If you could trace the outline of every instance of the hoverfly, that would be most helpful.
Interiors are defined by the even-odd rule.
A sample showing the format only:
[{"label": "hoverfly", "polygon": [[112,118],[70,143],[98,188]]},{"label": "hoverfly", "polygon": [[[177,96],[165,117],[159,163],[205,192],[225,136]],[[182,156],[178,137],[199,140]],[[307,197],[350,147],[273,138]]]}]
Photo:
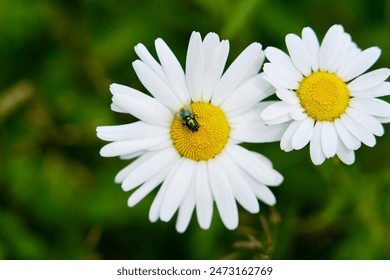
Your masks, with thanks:
[{"label": "hoverfly", "polygon": [[188,106],[181,108],[177,113],[181,121],[183,126],[185,126],[193,132],[198,131],[199,127],[199,124],[196,119],[197,117],[197,115],[193,113],[192,108],[189,106]]}]

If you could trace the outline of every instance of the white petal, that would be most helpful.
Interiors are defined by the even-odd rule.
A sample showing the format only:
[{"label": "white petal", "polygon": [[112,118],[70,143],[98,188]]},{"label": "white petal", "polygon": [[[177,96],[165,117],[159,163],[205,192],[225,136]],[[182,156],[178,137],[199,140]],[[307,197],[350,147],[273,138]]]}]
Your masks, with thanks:
[{"label": "white petal", "polygon": [[352,81],[348,84],[348,89],[351,91],[361,91],[368,90],[374,87],[379,85],[389,77],[390,73],[390,69],[386,68],[380,68],[382,69],[377,69],[364,74],[358,77]]},{"label": "white petal", "polygon": [[224,224],[227,228],[231,230],[235,229],[238,225],[238,212],[237,207],[231,187],[231,184],[227,178],[225,173],[218,164],[218,159],[214,158],[216,159],[207,161],[208,170],[211,189],[219,212],[222,220]]},{"label": "white petal", "polygon": [[267,77],[267,80],[277,89],[281,88],[282,87],[288,89],[298,89],[299,85],[299,82],[288,75],[284,73],[284,71],[279,70],[276,66],[271,63],[265,63],[263,67],[263,71],[264,71]]},{"label": "white petal", "polygon": [[137,44],[135,47],[135,51],[140,59],[157,75],[168,87],[169,83],[161,66],[153,57],[147,49],[143,44]]},{"label": "white petal", "polygon": [[282,124],[286,123],[290,123],[291,119],[292,121],[292,116],[291,118],[290,114],[285,114],[287,115],[284,115],[280,117],[273,119],[274,120],[265,121],[265,124],[270,125]]},{"label": "white petal", "polygon": [[385,118],[379,117],[377,117],[378,121],[380,121],[382,123],[389,123],[390,121],[390,117]]},{"label": "white petal", "polygon": [[350,91],[351,96],[356,97],[366,98],[377,97],[385,96],[390,95],[390,82],[382,82],[382,83],[376,86],[365,90],[359,91]]},{"label": "white petal", "polygon": [[303,77],[302,75],[295,66],[288,55],[282,51],[276,48],[272,47],[267,47],[265,51],[264,51],[267,58],[272,64],[276,66],[279,70],[284,71],[284,74],[288,75],[293,79],[297,81],[300,81]]},{"label": "white petal", "polygon": [[164,196],[160,211],[160,219],[163,221],[169,221],[172,217],[182,202],[185,195],[189,187],[192,183],[194,171],[195,162],[189,159],[181,157],[180,161],[180,165],[168,186]]},{"label": "white petal", "polygon": [[375,98],[354,98],[350,99],[350,106],[361,111],[374,116],[381,117],[390,117],[390,104],[385,101]]},{"label": "white petal", "polygon": [[234,110],[238,110],[242,108],[248,108],[252,106],[262,100],[270,96],[274,91],[274,89],[270,83],[264,79],[263,74],[258,74],[247,81],[241,85],[221,104],[221,109],[222,107],[225,112],[229,112]]},{"label": "white petal", "polygon": [[326,121],[322,123],[321,132],[321,144],[323,152],[326,158],[328,158],[332,157],[336,154],[338,143],[338,139],[336,130],[333,123]]},{"label": "white petal", "polygon": [[209,180],[208,169],[205,161],[201,161],[196,165],[195,182],[196,211],[197,217],[199,224],[202,229],[209,229],[212,218],[213,210],[213,199],[210,185]]},{"label": "white petal", "polygon": [[113,103],[111,103],[111,107],[110,107],[112,111],[120,113],[128,113],[128,112],[124,110],[115,104]]},{"label": "white petal", "polygon": [[157,151],[169,148],[170,147],[172,147],[172,139],[170,139],[167,141],[161,142],[148,148],[147,150],[152,151]]},{"label": "white petal", "polygon": [[358,76],[363,73],[371,67],[378,59],[382,51],[377,47],[372,47],[363,51],[356,56],[337,71],[337,75],[343,79],[344,81],[348,81]]},{"label": "white petal", "polygon": [[228,118],[231,128],[230,137],[240,142],[268,142],[279,141],[281,138],[285,129],[287,128],[287,124],[269,126],[264,124],[260,117],[261,113],[263,109],[274,102],[271,101],[258,103],[246,112],[240,115]]},{"label": "white petal", "polygon": [[260,121],[256,121],[250,122],[240,124],[234,127],[231,127],[230,138],[236,140],[240,142],[261,143],[265,143],[279,141],[282,137],[288,125],[286,124],[273,125],[271,126],[265,125]]},{"label": "white petal", "polygon": [[274,195],[270,189],[266,186],[253,179],[252,177],[247,174],[246,175],[246,180],[256,197],[267,205],[272,206],[276,204],[276,199]]},{"label": "white petal", "polygon": [[265,156],[256,152],[254,152],[250,151],[251,154],[256,157],[261,161],[268,166],[268,167],[273,168],[273,165],[270,159],[269,159]]},{"label": "white petal", "polygon": [[384,129],[380,122],[375,118],[368,114],[362,112],[358,110],[351,107],[349,107],[346,112],[350,117],[358,123],[364,128],[372,133],[377,136],[382,136],[384,133]]},{"label": "white petal", "polygon": [[113,95],[113,103],[130,114],[148,123],[161,126],[165,126],[171,122],[172,118],[169,110],[160,103],[155,99],[148,96],[132,88],[117,84],[110,84],[110,90]]},{"label": "white petal", "polygon": [[181,204],[178,212],[178,216],[176,224],[176,229],[179,233],[183,233],[187,228],[191,220],[192,214],[195,208],[195,189],[194,180],[192,180],[192,182]]},{"label": "white petal", "polygon": [[354,163],[355,159],[355,154],[353,150],[346,148],[342,142],[339,142],[338,148],[337,151],[337,155],[340,159],[340,160],[346,164],[350,165]]},{"label": "white petal", "polygon": [[288,34],[286,37],[286,44],[292,61],[296,67],[303,75],[308,76],[311,74],[311,64],[309,58],[309,53],[301,39],[297,35],[293,34]]},{"label": "white petal", "polygon": [[223,168],[225,174],[231,185],[234,196],[239,203],[248,211],[251,213],[256,213],[260,210],[258,202],[253,192],[240,171],[241,168],[237,166],[235,162],[233,161],[226,155],[221,154],[221,158],[220,163]]},{"label": "white petal", "polygon": [[138,157],[148,151],[146,150],[141,150],[127,154],[123,155],[120,156],[120,159],[124,160],[128,160],[133,159],[137,157]]},{"label": "white petal", "polygon": [[357,57],[362,51],[357,45],[355,42],[351,41],[351,42],[348,54],[344,61],[344,64],[346,64],[348,63]]},{"label": "white petal", "polygon": [[298,97],[297,98],[297,93],[294,91],[289,90],[287,89],[281,88],[277,90],[276,91],[276,95],[283,101],[289,104],[294,105],[299,103],[300,101]]},{"label": "white petal", "polygon": [[[268,124],[268,121],[266,122],[263,121],[261,114],[264,110],[266,108],[275,103],[280,102],[278,101],[264,101],[257,103],[254,105],[241,112],[238,110],[231,112],[225,112],[227,118],[229,123],[233,126],[234,124],[240,125],[247,122],[258,121],[263,123],[263,122]],[[291,118],[287,119],[290,120]]]},{"label": "white petal", "polygon": [[334,121],[335,126],[338,136],[345,146],[349,149],[353,150],[357,150],[361,146],[361,142],[354,136],[349,132],[349,131],[344,125],[340,118]]},{"label": "white petal", "polygon": [[104,157],[112,157],[116,156],[125,155],[138,151],[147,149],[157,144],[168,142],[170,139],[165,136],[157,136],[159,137],[132,140],[120,141],[110,143],[104,146],[100,151],[100,155]]},{"label": "white petal", "polygon": [[344,31],[342,26],[340,25],[333,25],[327,32],[325,35],[320,47],[319,54],[319,69],[322,71],[326,71],[330,68],[329,67],[334,60],[334,59],[337,54],[336,50],[337,50],[341,43],[343,39]]},{"label": "white petal", "polygon": [[276,203],[276,199],[274,195],[270,189],[267,186],[263,185],[259,185],[256,187],[252,187],[252,189],[255,194],[261,201],[270,206],[274,206]]},{"label": "white petal", "polygon": [[372,133],[371,133],[357,123],[351,118],[346,114],[342,114],[340,118],[345,127],[350,131],[352,135],[353,135],[359,140],[366,145],[370,147],[371,147],[375,146],[376,142],[376,140]]},{"label": "white petal", "polygon": [[139,79],[148,91],[161,103],[172,110],[177,110],[181,105],[180,101],[173,92],[161,78],[150,69],[146,64],[139,60],[133,61],[133,67]]},{"label": "white petal", "polygon": [[157,173],[151,178],[138,188],[132,193],[128,200],[128,205],[129,207],[133,207],[144,198],[160,184],[163,182],[167,175],[169,170],[173,165],[173,163],[169,164],[171,165],[166,165],[164,169]]},{"label": "white petal", "polygon": [[309,27],[305,27],[302,31],[302,40],[305,45],[308,52],[309,58],[310,64],[311,62],[311,67],[314,72],[318,71],[319,64],[318,59],[319,48],[320,48],[317,36],[316,35],[313,30]]},{"label": "white petal", "polygon": [[251,77],[257,74],[264,59],[264,53],[261,44],[257,43],[252,43],[237,57],[226,71],[219,82],[212,97],[212,104],[216,105],[220,105],[234,90],[238,88],[239,85]]},{"label": "white petal", "polygon": [[164,135],[169,135],[169,128],[165,127],[152,125],[141,121],[123,125],[109,126],[103,126],[97,127],[96,132],[97,130],[97,136],[101,139],[107,141],[118,141],[153,137]]},{"label": "white petal", "polygon": [[145,161],[146,161],[152,157],[159,152],[145,152],[145,153],[124,168],[118,172],[115,178],[115,183],[122,183],[125,178],[136,168]]},{"label": "white petal", "polygon": [[[210,32],[205,37],[203,41],[204,55],[204,62],[206,67],[210,66],[213,59],[216,55],[219,50],[219,48],[221,44],[219,36],[216,33]],[[221,75],[222,74],[222,70],[220,70]]]},{"label": "white petal", "polygon": [[158,192],[153,202],[149,211],[149,219],[151,222],[155,222],[158,220],[161,207],[166,192],[168,187],[170,184],[173,178],[176,174],[178,169],[182,164],[182,162],[178,160],[174,164],[174,166],[170,169],[168,174]]},{"label": "white petal", "polygon": [[301,121],[307,118],[308,118],[308,116],[305,112],[305,110],[301,107],[299,107],[297,108],[290,113],[291,120],[292,119],[296,121]]},{"label": "white petal", "polygon": [[144,161],[135,168],[131,172],[122,183],[122,188],[125,192],[133,189],[151,178],[156,174],[163,170],[165,166],[170,164],[174,160],[179,160],[179,156],[176,151],[175,152],[172,147],[171,149],[166,149],[162,151],[157,153],[147,160]]},{"label": "white petal", "polygon": [[[205,68],[204,83],[202,93],[202,101],[206,102],[210,101],[212,96],[219,81],[221,77],[225,66],[229,51],[229,42],[225,40],[220,43],[217,35],[213,33],[209,33],[205,38],[203,43],[204,47],[205,64]],[[209,34],[216,35],[214,36],[209,35]],[[218,40],[218,43],[214,40]]]},{"label": "white petal", "polygon": [[261,116],[261,112],[267,107],[272,104],[276,102],[272,101],[264,101],[266,102],[261,102],[251,106],[251,107],[246,110],[239,113],[236,113],[236,111],[232,112],[225,112],[228,122],[228,123],[232,125],[232,126],[239,125],[249,122],[255,121],[259,121],[262,122]]},{"label": "white petal", "polygon": [[302,122],[300,122],[295,121],[290,124],[289,125],[287,129],[283,135],[280,144],[280,146],[283,151],[288,152],[293,150],[292,143],[292,139],[294,135],[296,130],[297,130],[301,123]]},{"label": "white petal", "polygon": [[183,70],[179,62],[171,50],[163,40],[160,38],[155,41],[156,51],[164,71],[165,75],[166,75],[172,89],[175,94],[184,105],[190,98],[185,81],[185,75]]},{"label": "white petal", "polygon": [[316,165],[321,165],[325,160],[325,156],[323,153],[321,144],[321,140],[322,122],[316,122],[315,126],[314,127],[313,135],[310,144],[310,154],[312,162]]},{"label": "white petal", "polygon": [[351,37],[348,33],[344,33],[342,39],[340,40],[336,51],[336,46],[334,46],[335,57],[334,55],[333,60],[330,64],[329,63],[328,70],[329,72],[334,73],[343,65],[345,64],[350,50],[351,42]]},{"label": "white petal", "polygon": [[272,168],[270,168],[268,164],[258,158],[253,156],[248,150],[237,145],[232,144],[228,144],[225,149],[226,151],[237,164],[257,180],[262,183],[272,186],[277,186],[281,184],[283,180],[281,174]]},{"label": "white petal", "polygon": [[167,187],[165,186],[163,189],[164,183],[160,188],[156,196],[153,201],[151,206],[149,210],[149,220],[153,223],[157,221],[159,217],[159,210],[161,206],[162,200],[165,193]]},{"label": "white petal", "polygon": [[292,105],[282,101],[272,104],[264,109],[261,115],[262,119],[266,121],[278,118],[284,115],[289,113],[295,109],[300,105]]},{"label": "white petal", "polygon": [[202,40],[200,34],[197,32],[193,32],[190,38],[189,44],[187,52],[186,65],[186,81],[189,93],[193,101],[200,101],[202,93],[204,73],[205,72],[204,63],[204,57]]},{"label": "white petal", "polygon": [[311,118],[307,118],[301,122],[298,127],[295,131],[293,136],[291,140],[291,146],[296,150],[302,149],[305,146],[309,143],[313,134],[314,126],[314,120]]}]

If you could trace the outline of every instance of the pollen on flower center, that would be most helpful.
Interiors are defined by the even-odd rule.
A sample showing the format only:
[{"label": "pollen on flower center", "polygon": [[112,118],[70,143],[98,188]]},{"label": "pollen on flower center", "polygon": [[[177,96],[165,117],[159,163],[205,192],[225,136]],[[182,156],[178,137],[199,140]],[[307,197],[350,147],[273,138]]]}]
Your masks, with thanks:
[{"label": "pollen on flower center", "polygon": [[230,128],[224,113],[221,109],[208,103],[202,102],[194,102],[189,109],[191,112],[191,118],[195,119],[199,126],[197,130],[191,129],[193,126],[188,125],[181,119],[179,115],[173,119],[171,127],[171,136],[174,145],[180,155],[197,161],[210,159],[219,154],[227,143],[229,136]]},{"label": "pollen on flower center", "polygon": [[335,74],[326,72],[315,72],[302,80],[298,89],[297,92],[301,105],[305,110],[306,113],[316,121],[332,121],[339,117],[344,113],[349,103],[350,95],[346,83]]}]

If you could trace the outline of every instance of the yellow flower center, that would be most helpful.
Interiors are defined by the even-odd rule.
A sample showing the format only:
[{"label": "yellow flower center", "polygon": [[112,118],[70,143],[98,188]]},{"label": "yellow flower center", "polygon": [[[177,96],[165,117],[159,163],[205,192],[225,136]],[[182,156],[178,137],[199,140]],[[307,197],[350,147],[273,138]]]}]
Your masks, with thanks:
[{"label": "yellow flower center", "polygon": [[[220,108],[214,106],[209,103],[201,102],[196,102],[191,104],[191,106],[182,108],[189,114],[179,114],[173,119],[171,127],[171,136],[174,145],[180,155],[197,161],[204,160],[208,160],[219,154],[227,143],[229,136],[230,128],[224,113]],[[196,128],[194,124],[194,120],[198,123],[199,127]],[[183,117],[187,115],[187,119]]]},{"label": "yellow flower center", "polygon": [[333,73],[323,72],[316,72],[304,78],[301,82],[297,92],[301,105],[305,110],[306,113],[316,121],[332,121],[344,113],[349,103],[350,95],[346,83]]}]

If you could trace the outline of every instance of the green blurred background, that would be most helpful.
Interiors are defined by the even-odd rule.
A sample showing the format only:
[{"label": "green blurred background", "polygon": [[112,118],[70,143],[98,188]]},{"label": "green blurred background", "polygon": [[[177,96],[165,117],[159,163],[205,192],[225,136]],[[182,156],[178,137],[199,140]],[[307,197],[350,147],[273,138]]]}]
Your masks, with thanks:
[{"label": "green blurred background", "polygon": [[321,1],[259,0],[124,1],[114,0],[51,1],[47,0],[0,0],[0,259],[243,259],[260,258],[283,259],[390,259],[390,131],[379,139],[375,148],[363,147],[356,152],[356,164],[347,167],[334,158],[316,168],[310,161],[308,149],[289,153],[282,152],[277,143],[244,146],[267,155],[286,179],[281,187],[273,189],[278,200],[275,208],[261,204],[261,214],[253,215],[240,211],[240,228],[234,231],[227,231],[215,213],[210,231],[201,230],[194,218],[185,234],[179,234],[174,230],[175,221],[149,223],[148,212],[155,192],[133,208],[127,208],[128,195],[113,180],[115,174],[128,163],[115,158],[101,158],[98,150],[105,144],[95,136],[96,126],[120,124],[135,121],[131,116],[110,112],[109,83],[122,83],[144,91],[131,66],[136,57],[133,47],[141,41],[154,53],[154,41],[158,36],[164,38],[183,64],[190,34],[194,29],[204,36],[212,30],[231,43],[229,62],[253,41],[285,50],[284,37],[291,32],[300,34],[302,27],[311,26],[321,38],[332,24],[341,23],[363,49],[377,44],[382,50],[382,55],[375,67],[388,67],[390,63],[390,1],[336,0]]}]

